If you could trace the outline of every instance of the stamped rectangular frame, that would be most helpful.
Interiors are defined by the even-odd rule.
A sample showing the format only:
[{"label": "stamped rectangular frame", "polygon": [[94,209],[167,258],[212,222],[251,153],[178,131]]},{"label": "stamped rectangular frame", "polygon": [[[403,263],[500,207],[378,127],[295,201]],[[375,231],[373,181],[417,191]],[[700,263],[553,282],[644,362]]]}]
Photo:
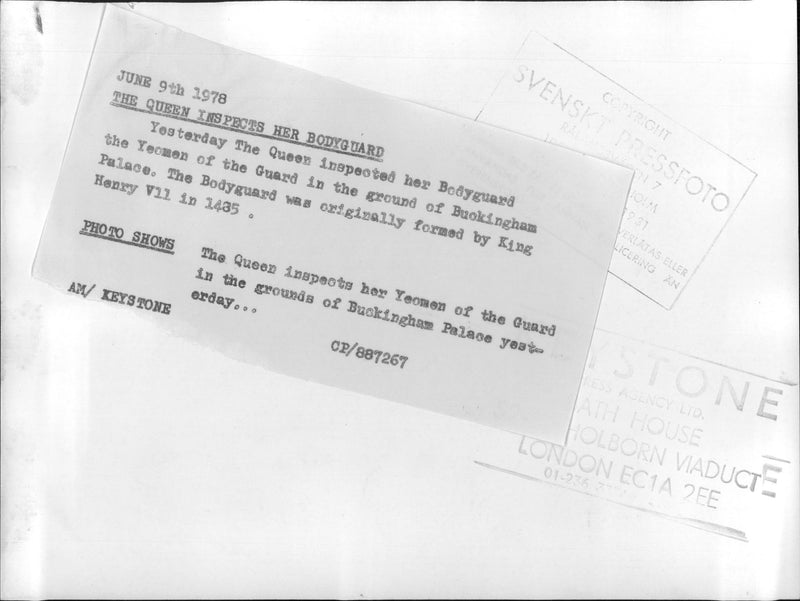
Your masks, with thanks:
[{"label": "stamped rectangular frame", "polygon": [[[636,172],[609,272],[666,310],[672,309],[725,228],[757,177],[757,173],[727,153],[665,115],[661,111],[544,35],[531,30],[512,62],[514,69],[504,74],[475,119],[522,133],[633,167]],[[730,163],[718,166],[718,177],[737,179],[730,185],[738,191],[727,197],[724,220],[715,220],[712,226],[716,229],[711,236],[693,230],[694,220],[689,220],[683,231],[674,232],[677,217],[659,220],[655,213],[665,205],[665,201],[678,199],[678,193],[653,201],[636,187],[651,181],[650,174],[645,173],[627,156],[594,139],[590,139],[578,126],[594,114],[595,102],[585,103],[586,96],[594,92],[594,81],[589,92],[588,78],[601,78],[629,96],[630,114],[644,115],[644,109],[659,114],[659,123],[650,118],[660,135],[667,131],[666,139],[675,132],[693,137],[702,147],[684,144],[692,153],[712,150]],[[530,78],[528,93],[534,87],[539,94],[551,93],[550,110],[528,110],[533,103],[531,97],[520,100],[519,90],[509,89],[520,75],[523,85],[528,74]],[[530,64],[553,63],[565,69],[579,64],[581,73],[572,73],[568,84],[556,69],[546,69],[542,80],[534,80],[535,67],[522,74],[528,54],[537,54]],[[668,245],[671,238],[680,238],[679,242],[690,243],[702,239],[693,255],[685,259],[676,259],[661,250],[661,245]],[[568,105],[580,118],[568,134],[558,129],[559,121],[558,104],[562,114]],[[652,221],[665,231],[658,233],[654,245],[640,235]],[[656,286],[655,279],[630,266],[632,261],[657,276],[666,275],[662,280],[667,286]],[[602,115],[601,128],[607,123],[619,126],[618,119],[610,119],[608,111]],[[626,231],[625,226],[644,228],[639,231]],[[662,268],[666,260],[675,261],[669,268]],[[673,255],[682,252],[673,246],[670,250]],[[672,129],[667,130],[660,122],[668,123]],[[702,215],[696,211],[693,217],[703,219]],[[640,103],[634,114],[634,103]],[[703,183],[698,194],[707,187]],[[555,72],[552,81],[547,77]],[[558,88],[548,86],[556,82]],[[548,83],[541,85],[546,77]]]}]

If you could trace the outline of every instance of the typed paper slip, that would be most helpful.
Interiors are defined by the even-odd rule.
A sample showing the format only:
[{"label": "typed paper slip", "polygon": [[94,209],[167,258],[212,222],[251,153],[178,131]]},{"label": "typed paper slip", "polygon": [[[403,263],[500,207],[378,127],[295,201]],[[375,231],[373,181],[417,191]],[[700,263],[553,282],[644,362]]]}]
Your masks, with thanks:
[{"label": "typed paper slip", "polygon": [[362,89],[213,43],[119,8],[107,6],[34,268],[34,275],[77,296],[127,308],[157,321],[169,330],[274,371],[409,404],[516,432],[563,443],[574,405],[623,208],[633,176],[631,169]]}]

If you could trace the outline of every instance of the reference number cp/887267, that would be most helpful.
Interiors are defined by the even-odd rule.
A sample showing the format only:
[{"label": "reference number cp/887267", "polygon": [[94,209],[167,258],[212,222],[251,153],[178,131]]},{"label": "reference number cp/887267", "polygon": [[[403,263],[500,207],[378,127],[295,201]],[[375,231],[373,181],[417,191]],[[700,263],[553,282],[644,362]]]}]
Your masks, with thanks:
[{"label": "reference number cp/887267", "polygon": [[379,364],[396,367],[403,369],[409,357],[395,353],[364,347],[358,342],[348,342],[340,340],[332,340],[330,347],[333,352],[340,353],[348,357],[352,356]]}]

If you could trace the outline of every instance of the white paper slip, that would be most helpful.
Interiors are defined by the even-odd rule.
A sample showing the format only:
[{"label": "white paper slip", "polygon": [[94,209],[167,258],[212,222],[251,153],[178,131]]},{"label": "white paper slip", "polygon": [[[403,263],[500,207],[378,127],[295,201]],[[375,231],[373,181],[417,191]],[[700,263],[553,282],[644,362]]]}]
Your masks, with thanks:
[{"label": "white paper slip", "polygon": [[625,209],[610,268],[612,273],[655,302],[669,310],[673,306],[743,198],[756,176],[752,170],[667,117],[638,97],[537,32],[531,32],[511,67],[478,116],[479,120],[627,165],[635,169],[635,177]]},{"label": "white paper slip", "polygon": [[241,359],[284,373],[405,403],[517,432],[563,442],[574,404],[632,171],[625,167],[358,88],[213,43],[109,5],[106,10],[34,269],[34,275],[78,296],[121,306],[161,322],[165,327]]},{"label": "white paper slip", "polygon": [[595,336],[565,446],[525,436],[509,437],[505,445],[483,449],[476,461],[483,467],[543,485],[549,484],[660,515],[681,524],[740,541],[780,539],[781,530],[796,520],[796,493],[798,485],[798,387],[599,330]]}]

